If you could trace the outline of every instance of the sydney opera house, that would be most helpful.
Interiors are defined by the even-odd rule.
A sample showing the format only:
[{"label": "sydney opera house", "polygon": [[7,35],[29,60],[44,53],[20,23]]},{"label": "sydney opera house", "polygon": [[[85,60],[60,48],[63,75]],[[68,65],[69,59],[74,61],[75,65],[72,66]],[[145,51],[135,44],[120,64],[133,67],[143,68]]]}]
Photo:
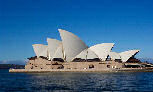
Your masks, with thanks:
[{"label": "sydney opera house", "polygon": [[28,58],[29,60],[25,66],[25,69],[36,69],[40,70],[47,69],[57,69],[61,70],[62,69],[68,70],[73,70],[77,69],[82,70],[88,69],[99,70],[118,69],[120,69],[130,67],[140,67],[139,63],[140,61],[134,57],[139,51],[140,50],[130,50],[118,53],[116,52],[112,52],[112,49],[114,45],[114,43],[103,43],[97,44],[93,46],[89,47],[77,36],[70,32],[66,31],[67,30],[58,29],[59,33],[60,33],[61,41],[55,39],[47,38],[48,45],[38,44],[36,44],[32,45],[35,53],[37,55],[34,57]]}]

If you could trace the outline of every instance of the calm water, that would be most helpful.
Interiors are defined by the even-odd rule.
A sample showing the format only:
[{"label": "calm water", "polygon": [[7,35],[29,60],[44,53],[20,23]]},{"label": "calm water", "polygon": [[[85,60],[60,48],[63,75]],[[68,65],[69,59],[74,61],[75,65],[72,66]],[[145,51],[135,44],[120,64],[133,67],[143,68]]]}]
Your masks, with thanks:
[{"label": "calm water", "polygon": [[70,72],[48,73],[9,73],[8,70],[0,70],[0,92],[10,92],[14,91],[17,92],[24,91],[28,91],[46,92],[60,92],[76,92],[89,91],[93,92],[109,91],[125,91],[129,92],[140,91],[153,91],[153,73],[151,72],[138,72],[118,73],[102,73],[98,72],[94,73],[74,73]]}]

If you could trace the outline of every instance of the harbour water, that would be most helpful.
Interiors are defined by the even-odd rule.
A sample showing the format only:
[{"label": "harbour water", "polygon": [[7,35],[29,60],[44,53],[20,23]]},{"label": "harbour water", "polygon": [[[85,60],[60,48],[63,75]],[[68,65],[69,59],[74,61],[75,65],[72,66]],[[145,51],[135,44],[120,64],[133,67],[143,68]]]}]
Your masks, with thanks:
[{"label": "harbour water", "polygon": [[141,92],[148,91],[153,91],[153,72],[116,72],[112,73],[92,72],[64,72],[44,73],[9,73],[7,69],[0,69],[0,92],[53,92],[78,92],[87,91],[92,92],[111,91],[118,91],[133,92],[137,91]]}]

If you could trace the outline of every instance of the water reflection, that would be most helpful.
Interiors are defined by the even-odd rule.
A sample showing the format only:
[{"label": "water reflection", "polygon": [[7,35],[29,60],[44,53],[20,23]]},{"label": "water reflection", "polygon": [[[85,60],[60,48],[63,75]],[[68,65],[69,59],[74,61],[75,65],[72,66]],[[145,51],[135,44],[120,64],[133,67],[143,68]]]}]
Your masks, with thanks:
[{"label": "water reflection", "polygon": [[[36,74],[32,74],[34,75],[30,78],[33,79],[33,83],[32,86],[37,89],[40,90],[46,89],[49,90],[58,90],[81,91],[118,91],[124,90],[129,91],[135,91],[148,90],[152,90],[152,85],[153,83],[148,80],[148,78],[146,80],[145,76],[146,77],[145,73],[71,73],[66,72],[62,73],[54,73]],[[149,79],[153,79],[151,76]],[[149,84],[150,86],[150,87],[148,86]],[[149,77],[148,75],[146,76]]]},{"label": "water reflection", "polygon": [[[16,73],[8,73],[4,74],[3,77],[5,76],[6,75],[10,75],[10,77],[1,78],[0,82],[3,78],[3,81],[0,85],[0,86],[4,88],[1,90],[10,91],[19,91],[17,90],[24,91],[33,91],[48,92],[52,91],[59,92],[59,91],[63,92],[63,91],[67,92],[78,91],[76,92],[89,91],[153,91],[153,73],[149,72],[144,72],[116,73],[103,73],[99,72],[93,73],[82,73],[76,72],[78,73],[70,72],[60,72],[56,73],[31,73],[27,74],[23,73],[24,74]],[[7,83],[6,82],[4,83],[4,80],[7,80]],[[1,74],[0,77],[1,77],[3,76]],[[5,86],[7,85],[6,84],[8,85],[10,86]],[[3,86],[2,83],[4,84]]]}]

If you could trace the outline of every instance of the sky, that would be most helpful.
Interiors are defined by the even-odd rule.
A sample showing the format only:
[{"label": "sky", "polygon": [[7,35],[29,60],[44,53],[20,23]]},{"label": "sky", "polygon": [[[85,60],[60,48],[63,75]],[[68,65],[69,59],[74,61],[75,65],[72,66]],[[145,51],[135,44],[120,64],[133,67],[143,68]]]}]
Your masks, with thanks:
[{"label": "sky", "polygon": [[16,61],[23,60],[32,56],[35,56],[32,46],[32,44],[47,44],[46,38],[53,38],[61,40],[58,29],[64,29],[73,33],[80,37],[88,46],[91,46],[100,43],[115,43],[113,51],[117,52],[121,52],[127,50],[134,49],[138,49],[141,51],[135,56],[138,58],[153,58],[153,0],[0,0],[0,61],[12,61],[12,63]]}]

